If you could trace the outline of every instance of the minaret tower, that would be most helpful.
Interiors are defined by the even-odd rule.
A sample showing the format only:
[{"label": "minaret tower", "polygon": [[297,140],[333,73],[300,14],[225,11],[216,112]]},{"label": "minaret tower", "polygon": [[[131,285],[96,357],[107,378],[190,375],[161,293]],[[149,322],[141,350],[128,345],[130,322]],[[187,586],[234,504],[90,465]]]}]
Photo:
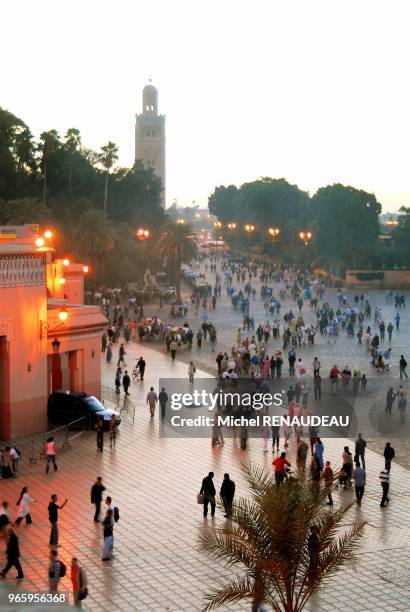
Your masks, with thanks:
[{"label": "minaret tower", "polygon": [[165,189],[166,185],[165,180],[166,175],[165,170],[165,115],[158,115],[158,92],[149,79],[149,83],[143,88],[143,96],[142,113],[136,115],[135,134],[135,160],[141,160],[146,168],[152,167],[155,173],[162,181],[163,190],[161,198],[161,205],[165,209]]}]

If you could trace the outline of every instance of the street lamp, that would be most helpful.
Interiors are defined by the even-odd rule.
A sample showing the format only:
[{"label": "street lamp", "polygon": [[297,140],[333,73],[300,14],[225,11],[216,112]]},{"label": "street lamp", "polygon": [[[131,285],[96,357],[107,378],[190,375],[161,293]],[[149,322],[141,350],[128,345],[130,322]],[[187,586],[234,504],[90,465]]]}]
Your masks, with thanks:
[{"label": "street lamp", "polygon": [[143,241],[144,240],[148,239],[150,236],[150,231],[144,228],[138,228],[136,232],[136,235],[138,239]]},{"label": "street lamp", "polygon": [[177,220],[177,224],[182,225],[186,224],[185,223],[185,220],[182,218],[181,218]]},{"label": "street lamp", "polygon": [[271,227],[268,229],[268,233],[274,238],[275,238],[279,235],[280,231],[280,229],[279,228]]},{"label": "street lamp", "polygon": [[44,321],[40,320],[40,338],[42,338],[50,332],[52,332],[62,327],[67,319],[68,317],[68,313],[65,306],[59,310],[58,317],[60,322],[54,327],[50,328],[48,321]]},{"label": "street lamp", "polygon": [[245,230],[249,233],[251,233],[255,230],[255,226],[251,224],[246,224],[245,226]]},{"label": "street lamp", "polygon": [[227,224],[227,228],[232,231],[233,230],[235,230],[237,226],[237,224],[233,222]]},{"label": "street lamp", "polygon": [[222,223],[219,221],[215,221],[214,224],[215,228],[220,228],[222,227]]},{"label": "street lamp", "polygon": [[303,241],[305,245],[309,245],[308,244],[312,238],[312,233],[309,231],[303,231],[299,232],[299,239]]}]

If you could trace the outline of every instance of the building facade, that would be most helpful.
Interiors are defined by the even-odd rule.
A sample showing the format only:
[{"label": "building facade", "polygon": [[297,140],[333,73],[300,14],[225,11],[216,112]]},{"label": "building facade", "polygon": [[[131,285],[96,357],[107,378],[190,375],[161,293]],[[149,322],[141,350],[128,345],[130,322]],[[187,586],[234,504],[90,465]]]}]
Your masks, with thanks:
[{"label": "building facade", "polygon": [[62,389],[89,393],[100,398],[101,373],[100,364],[100,339],[107,322],[99,306],[84,306],[84,276],[88,269],[80,264],[75,264],[54,257],[54,251],[40,235],[38,226],[25,225],[17,227],[0,227],[0,439],[7,440],[28,434],[47,430],[47,400],[51,391]]},{"label": "building facade", "polygon": [[165,142],[165,115],[158,115],[158,90],[150,83],[143,88],[142,113],[136,115],[135,134],[135,161],[141,160],[146,168],[153,167],[154,173],[161,179],[163,189],[161,199],[161,205],[165,209],[166,185],[166,165]]}]

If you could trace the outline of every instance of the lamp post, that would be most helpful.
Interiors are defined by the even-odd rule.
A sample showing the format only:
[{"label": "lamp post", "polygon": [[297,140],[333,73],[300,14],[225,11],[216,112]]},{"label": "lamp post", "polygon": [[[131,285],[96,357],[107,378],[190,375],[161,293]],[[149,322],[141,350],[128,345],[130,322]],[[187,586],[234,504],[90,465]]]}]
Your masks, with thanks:
[{"label": "lamp post", "polygon": [[[68,313],[64,305],[59,311],[58,316],[60,322],[52,328],[50,328],[48,321],[44,321],[40,320],[40,339],[49,334],[47,333],[53,332],[63,327],[68,317]],[[53,350],[54,348],[54,343],[57,338],[53,342]],[[53,352],[58,352],[57,350]]]},{"label": "lamp post", "polygon": [[313,234],[309,231],[300,231],[298,235],[300,240],[301,240],[304,242],[305,246],[307,246],[311,240],[313,236]]},{"label": "lamp post", "polygon": [[[138,239],[142,244],[142,255],[144,270],[146,267],[146,242],[150,237],[150,232],[148,229],[140,227],[136,230],[136,235]],[[143,280],[145,276],[145,271],[143,274]]]}]

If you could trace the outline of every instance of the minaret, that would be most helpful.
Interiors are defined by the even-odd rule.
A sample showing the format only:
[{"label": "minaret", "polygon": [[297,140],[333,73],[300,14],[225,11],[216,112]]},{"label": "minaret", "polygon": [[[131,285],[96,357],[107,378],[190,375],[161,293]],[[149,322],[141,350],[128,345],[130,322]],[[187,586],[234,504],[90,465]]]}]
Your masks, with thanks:
[{"label": "minaret", "polygon": [[146,168],[152,167],[155,173],[162,181],[163,190],[161,198],[161,205],[165,209],[165,189],[166,185],[165,180],[165,115],[158,115],[158,91],[151,83],[151,79],[149,79],[149,84],[144,87],[143,92],[143,96],[142,113],[136,115],[135,135],[135,160],[141,160]]}]

